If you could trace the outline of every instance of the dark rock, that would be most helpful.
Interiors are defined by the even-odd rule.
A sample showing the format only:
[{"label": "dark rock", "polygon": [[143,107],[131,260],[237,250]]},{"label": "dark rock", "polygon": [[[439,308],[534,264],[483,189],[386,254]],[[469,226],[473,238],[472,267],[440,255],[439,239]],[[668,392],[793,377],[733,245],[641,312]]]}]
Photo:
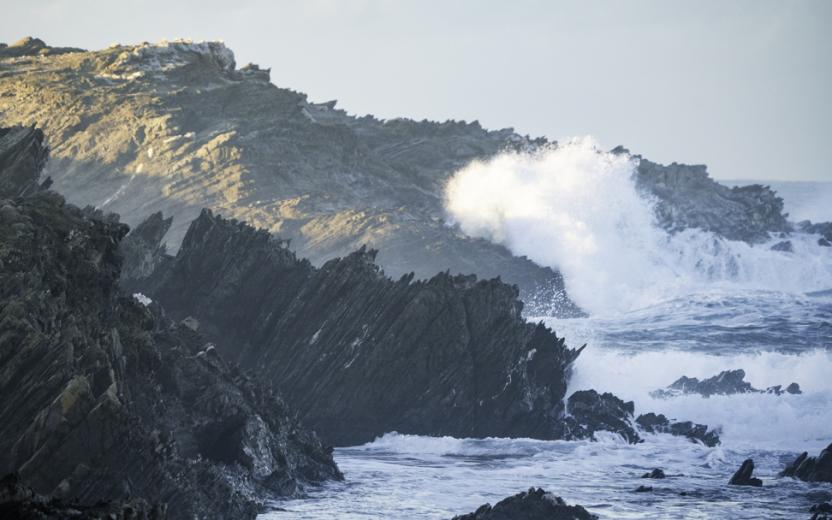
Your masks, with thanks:
[{"label": "dark rock", "polygon": [[0,199],[27,195],[40,191],[39,180],[42,169],[48,158],[49,151],[44,142],[44,134],[39,128],[17,126],[19,127],[0,128]]},{"label": "dark rock", "polygon": [[832,247],[832,242],[831,242],[825,238],[822,237],[818,239],[818,245],[822,247]]},{"label": "dark rock", "polygon": [[781,472],[780,476],[790,477],[809,482],[832,482],[832,443],[816,457],[809,457],[808,452],[804,452]]},{"label": "dark rock", "polygon": [[832,222],[813,223],[807,220],[799,222],[795,226],[795,230],[806,233],[822,235],[818,241],[818,245],[826,247],[832,246]]},{"label": "dark rock", "polygon": [[102,502],[92,505],[86,505],[71,501],[45,497],[36,493],[30,488],[21,483],[18,475],[13,473],[0,479],[0,518],[22,520],[74,519],[81,520],[162,520],[167,517],[164,506],[148,504],[144,499],[128,498]]},{"label": "dark rock", "polygon": [[810,520],[828,520],[832,519],[832,503],[827,502],[823,502],[811,506],[809,512],[812,513]]},{"label": "dark rock", "polygon": [[734,474],[729,481],[729,485],[761,487],[763,482],[760,479],[753,477],[754,463],[752,459],[746,459],[738,470]]},{"label": "dark rock", "polygon": [[[745,393],[772,393],[778,395],[783,394],[782,385],[770,387],[764,391],[756,389],[749,383],[744,380],[745,372],[741,369],[723,371],[715,376],[702,380],[683,376],[667,387],[651,392],[651,396],[665,399],[687,394],[697,394],[707,397],[714,395],[729,395]],[[787,387],[786,392],[794,394],[801,393],[798,383],[792,383]]]},{"label": "dark rock", "polygon": [[663,470],[659,468],[655,468],[650,472],[644,474],[641,478],[659,479],[663,479],[667,477],[666,476]]},{"label": "dark rock", "polygon": [[268,497],[292,494],[304,486],[340,476],[328,449],[299,425],[292,412],[269,389],[256,385],[238,369],[228,366],[201,335],[167,320],[158,304],[146,307],[120,294],[117,284],[121,263],[118,247],[128,228],[114,218],[70,206],[56,193],[41,191],[30,196],[0,200],[0,396],[0,475],[17,471],[34,492],[87,505],[131,496],[166,505],[174,518],[253,518]]},{"label": "dark rock", "polygon": [[651,492],[655,489],[651,486],[640,485],[639,487],[634,490],[637,493]]},{"label": "dark rock", "polygon": [[571,506],[566,504],[563,499],[546,492],[541,488],[532,488],[527,492],[523,492],[503,500],[492,506],[488,504],[479,507],[475,512],[463,515],[456,516],[451,520],[594,520],[598,517],[591,514],[581,506],[577,505]]},{"label": "dark rock", "polygon": [[656,213],[660,224],[671,232],[689,228],[698,228],[710,231],[729,239],[757,243],[767,241],[770,232],[788,231],[789,227],[783,212],[784,202],[768,186],[756,185],[730,188],[711,179],[704,165],[689,165],[673,163],[664,166],[636,156],[640,161],[635,175],[638,188],[657,198]]},{"label": "dark rock", "polygon": [[567,402],[567,416],[564,420],[563,426],[564,432],[562,436],[565,439],[579,439],[592,437],[593,433],[600,431],[607,431],[619,434],[631,443],[637,443],[641,440],[634,426],[634,405],[633,401],[625,402],[610,393],[598,394],[594,389],[572,393]]},{"label": "dark rock", "polygon": [[166,247],[162,242],[163,238],[171,226],[172,218],[165,219],[160,211],[153,214],[129,232],[127,236],[122,240],[120,247],[124,261],[121,274],[120,284],[129,293],[136,282],[150,277],[160,264],[167,260]]},{"label": "dark rock", "polygon": [[785,392],[791,394],[795,395],[799,395],[802,394],[802,391],[797,383],[790,383],[786,388]]},{"label": "dark rock", "polygon": [[560,438],[568,371],[580,351],[570,349],[544,325],[524,322],[517,288],[495,280],[478,280],[473,276],[438,275],[427,281],[413,281],[410,275],[396,281],[387,278],[373,261],[376,252],[362,249],[342,259],[332,260],[319,269],[304,260],[298,260],[283,242],[248,226],[204,211],[191,226],[176,257],[138,289],[160,303],[177,321],[190,316],[199,321],[199,328],[230,359],[270,380],[299,412],[301,419],[334,445],[350,445],[370,441],[386,432],[482,437],[486,436]]},{"label": "dark rock", "polygon": [[791,241],[786,240],[779,242],[771,247],[770,249],[774,251],[786,252],[793,253],[793,246]]},{"label": "dark rock", "polygon": [[714,447],[720,443],[718,431],[709,429],[707,425],[693,423],[689,421],[681,421],[683,422],[672,421],[662,414],[656,414],[651,412],[637,417],[636,422],[639,427],[644,431],[650,433],[668,433],[672,435],[686,437],[691,440],[701,442],[707,446]]}]

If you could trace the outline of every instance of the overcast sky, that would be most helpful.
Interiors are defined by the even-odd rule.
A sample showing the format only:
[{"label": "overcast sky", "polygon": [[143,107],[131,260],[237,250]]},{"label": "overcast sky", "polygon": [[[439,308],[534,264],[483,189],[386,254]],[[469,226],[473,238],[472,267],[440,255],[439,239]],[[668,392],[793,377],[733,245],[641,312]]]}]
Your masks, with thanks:
[{"label": "overcast sky", "polygon": [[327,0],[203,0],[198,2],[89,0],[1,0],[0,41],[12,42],[25,35],[39,36],[49,44],[97,49],[113,44],[177,38],[222,39],[235,52],[239,66],[250,61],[271,69],[273,83],[308,93],[313,101],[336,99],[349,113],[393,117],[478,120],[488,128],[514,127],[519,132],[556,138],[593,134],[606,149],[621,144],[655,161],[707,163],[713,176],[724,179],[832,180],[829,152],[832,135],[832,1],[579,1]]}]

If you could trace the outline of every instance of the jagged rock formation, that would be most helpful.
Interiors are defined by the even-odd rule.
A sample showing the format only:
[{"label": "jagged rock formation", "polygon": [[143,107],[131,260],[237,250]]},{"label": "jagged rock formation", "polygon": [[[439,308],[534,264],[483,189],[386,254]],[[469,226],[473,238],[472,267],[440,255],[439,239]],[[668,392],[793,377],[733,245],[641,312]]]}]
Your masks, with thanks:
[{"label": "jagged rock formation", "polygon": [[545,326],[524,322],[516,288],[495,280],[479,280],[474,276],[452,276],[444,272],[426,281],[412,281],[412,275],[393,282],[373,263],[375,252],[362,249],[342,259],[331,260],[318,270],[305,260],[298,260],[283,242],[245,224],[219,217],[206,210],[193,222],[176,257],[145,282],[135,281],[133,287],[162,304],[177,319],[192,318],[202,332],[215,341],[225,356],[271,380],[300,413],[301,419],[330,443],[346,445],[370,441],[386,432],[439,435],[561,438],[564,393],[570,366],[581,350],[571,350]]},{"label": "jagged rock formation", "polygon": [[39,124],[50,140],[53,158],[47,168],[61,194],[74,203],[116,212],[131,226],[158,210],[175,217],[165,241],[175,252],[189,224],[205,206],[290,238],[294,250],[317,265],[337,256],[345,256],[365,244],[379,250],[378,262],[395,278],[413,271],[421,279],[449,269],[453,273],[475,273],[484,278],[500,277],[519,286],[528,305],[540,301],[546,312],[572,316],[580,312],[565,296],[561,275],[484,240],[469,239],[445,223],[442,196],[444,184],[452,173],[474,159],[483,159],[507,149],[519,149],[540,144],[508,129],[487,132],[478,123],[389,120],[350,116],[331,103],[311,104],[305,95],[269,84],[269,71],[250,65],[237,70],[233,53],[221,43],[168,42],[114,47],[94,52],[58,51],[37,40],[0,51],[0,118],[10,123]]},{"label": "jagged rock formation", "polygon": [[651,396],[664,399],[689,394],[696,394],[706,397],[713,395],[729,395],[745,393],[771,393],[779,396],[784,393],[795,394],[802,394],[801,389],[797,383],[791,383],[784,390],[781,385],[769,387],[765,390],[756,389],[748,382],[744,381],[745,373],[742,369],[724,371],[715,376],[702,380],[683,376],[664,389],[659,389],[651,392]]},{"label": "jagged rock formation", "polygon": [[790,477],[809,482],[832,482],[832,443],[816,457],[809,457],[808,452],[804,452],[781,472],[780,476]]},{"label": "jagged rock formation", "polygon": [[104,502],[93,505],[87,505],[46,497],[36,493],[21,482],[17,474],[10,474],[0,479],[0,518],[20,520],[49,520],[53,519],[70,520],[162,520],[167,516],[164,506],[148,504],[145,500],[137,498]]},{"label": "jagged rock formation", "polygon": [[809,512],[813,514],[809,520],[828,520],[832,519],[832,503],[828,502],[822,502],[811,506]]},{"label": "jagged rock formation", "polygon": [[[30,127],[11,127],[9,128],[0,128],[0,173],[0,198],[23,196],[39,191],[40,187],[39,180],[41,172],[48,158],[48,148],[43,144],[44,136],[41,130]],[[52,182],[47,180],[47,185]]]},{"label": "jagged rock formation", "polygon": [[818,245],[824,247],[832,247],[832,222],[816,223],[807,220],[799,222],[795,226],[795,230],[807,233],[817,234],[822,236],[818,239]]},{"label": "jagged rock formation", "polygon": [[735,472],[729,481],[728,485],[743,486],[762,487],[762,481],[758,478],[753,477],[754,463],[752,459],[746,459],[741,465],[739,469]]},{"label": "jagged rock formation", "polygon": [[668,433],[672,435],[686,437],[691,440],[701,442],[707,446],[714,447],[720,443],[719,435],[719,431],[709,429],[707,425],[699,424],[688,421],[672,421],[662,414],[656,414],[652,412],[637,416],[635,422],[644,432],[651,433]]},{"label": "jagged rock formation", "polygon": [[599,394],[594,389],[574,392],[567,400],[567,411],[568,415],[564,420],[564,439],[580,439],[590,437],[597,431],[607,431],[619,434],[632,444],[642,441],[636,430],[634,420],[634,405],[633,401],[625,402],[610,393]]},{"label": "jagged rock formation", "polygon": [[570,506],[561,498],[553,495],[540,488],[530,488],[528,492],[523,492],[505,499],[493,506],[486,504],[478,508],[475,512],[463,515],[456,516],[451,520],[593,520],[598,518],[579,505]]},{"label": "jagged rock formation", "polygon": [[[640,160],[635,174],[637,187],[656,198],[656,212],[659,223],[671,232],[689,228],[698,228],[714,232],[726,238],[753,243],[767,241],[770,232],[788,231],[790,227],[783,212],[784,202],[768,186],[756,185],[730,188],[715,181],[709,177],[706,166],[678,164],[663,165],[652,162],[639,156],[633,156]],[[612,152],[625,153],[625,149],[619,147]]]},{"label": "jagged rock formation", "polygon": [[122,267],[120,284],[129,293],[131,281],[145,279],[151,276],[167,257],[167,251],[166,246],[162,241],[172,223],[172,217],[165,219],[160,211],[153,214],[138,225],[122,240],[120,247],[124,260]]},{"label": "jagged rock formation", "polygon": [[[285,405],[269,390],[255,385],[238,369],[228,366],[197,332],[166,320],[157,304],[148,308],[119,293],[117,285],[121,262],[117,245],[128,229],[113,216],[70,206],[54,192],[40,191],[24,198],[0,199],[0,396],[0,475],[16,471],[35,492],[89,504],[131,496],[166,505],[172,518],[252,518],[267,497],[294,493],[303,486],[340,476],[329,451],[312,435],[301,428]],[[2,170],[0,178],[10,181]]]}]

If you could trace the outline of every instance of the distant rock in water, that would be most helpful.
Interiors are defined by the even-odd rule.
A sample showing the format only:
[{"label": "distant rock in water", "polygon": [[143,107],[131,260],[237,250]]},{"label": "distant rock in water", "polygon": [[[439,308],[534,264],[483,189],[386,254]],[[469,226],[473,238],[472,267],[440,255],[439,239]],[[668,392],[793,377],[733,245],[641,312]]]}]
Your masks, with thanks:
[{"label": "distant rock in water", "polygon": [[45,520],[49,519],[74,520],[162,520],[167,517],[164,506],[148,504],[145,500],[138,498],[123,499],[97,503],[93,505],[85,505],[70,501],[56,499],[38,494],[21,482],[18,475],[13,473],[0,479],[0,518],[20,520]]},{"label": "distant rock in water", "polygon": [[776,243],[778,244],[773,245],[770,249],[774,251],[787,252],[791,253],[794,252],[792,241],[786,240]]},{"label": "distant rock in water", "polygon": [[809,457],[808,452],[804,452],[781,472],[779,476],[791,477],[808,482],[832,482],[832,443],[816,457]]},{"label": "distant rock in water", "polygon": [[600,394],[594,390],[574,392],[568,399],[567,404],[568,415],[564,420],[564,439],[579,439],[592,437],[593,433],[599,431],[606,431],[618,434],[631,443],[636,443],[642,441],[636,430],[633,418],[634,406],[633,401],[625,402],[610,393]]},{"label": "distant rock in water", "polygon": [[[770,232],[789,231],[783,200],[768,186],[756,185],[730,188],[711,179],[705,165],[689,165],[674,163],[664,166],[635,155],[640,161],[635,175],[637,186],[657,200],[656,213],[660,224],[671,232],[689,228],[698,228],[715,233],[728,239],[756,243],[767,241]],[[623,153],[625,149],[618,147],[614,152]]]},{"label": "distant rock in water", "polygon": [[195,318],[200,331],[213,340],[224,355],[270,380],[299,412],[301,419],[331,443],[346,446],[370,441],[386,432],[473,437],[497,436],[561,439],[567,376],[580,350],[571,349],[546,326],[524,322],[517,289],[498,280],[479,280],[474,276],[437,275],[427,281],[414,281],[410,275],[391,281],[374,262],[375,252],[363,249],[316,269],[306,260],[298,260],[283,242],[238,221],[224,219],[206,210],[193,222],[176,257],[162,263],[159,272],[130,289],[160,302],[175,319]]},{"label": "distant rock in water", "polygon": [[784,393],[795,394],[802,394],[801,389],[797,383],[790,383],[784,391],[781,385],[769,387],[765,390],[755,389],[750,383],[745,381],[745,372],[741,369],[723,371],[715,376],[700,381],[699,379],[683,376],[664,389],[659,389],[649,393],[652,397],[665,399],[690,394],[696,394],[706,397],[714,395],[728,395],[748,393],[769,393],[780,395]]},{"label": "distant rock in water", "polygon": [[641,478],[658,479],[662,479],[667,478],[663,470],[659,468],[655,468],[650,472],[644,474]]},{"label": "distant rock in water", "polygon": [[691,440],[700,442],[710,447],[714,447],[720,443],[719,434],[718,430],[712,430],[706,425],[694,423],[687,421],[672,421],[662,414],[656,414],[652,412],[640,415],[636,419],[636,423],[644,432],[651,433],[667,433],[672,435],[685,437]]},{"label": "distant rock in water", "polygon": [[[202,336],[165,318],[159,305],[145,306],[120,293],[117,285],[121,264],[118,246],[127,229],[115,216],[73,207],[52,191],[39,191],[27,197],[0,198],[0,451],[0,475],[16,472],[35,492],[86,506],[131,496],[165,507],[172,518],[253,518],[269,497],[291,495],[312,484],[341,477],[329,450],[297,422],[292,411],[267,388],[258,386],[236,368],[227,365]],[[19,177],[1,170],[0,179],[4,186],[14,186]],[[14,188],[33,185],[25,178]]]},{"label": "distant rock in water", "polygon": [[456,516],[451,520],[597,520],[597,516],[593,515],[581,506],[577,505],[571,506],[566,504],[564,500],[539,488],[531,488],[528,492],[523,492],[505,499],[492,506],[488,504],[482,506],[472,513]]},{"label": "distant rock in water", "polygon": [[729,481],[729,485],[761,487],[763,482],[758,478],[753,477],[754,463],[752,459],[746,459],[738,470],[734,474]]}]

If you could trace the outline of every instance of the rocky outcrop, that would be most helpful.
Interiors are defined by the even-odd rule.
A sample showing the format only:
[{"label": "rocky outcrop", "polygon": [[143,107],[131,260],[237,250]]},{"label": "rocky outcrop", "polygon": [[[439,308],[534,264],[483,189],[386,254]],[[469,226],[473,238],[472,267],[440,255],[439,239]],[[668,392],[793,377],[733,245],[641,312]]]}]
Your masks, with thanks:
[{"label": "rocky outcrop", "polygon": [[444,223],[443,188],[450,175],[473,160],[488,158],[504,150],[531,147],[546,140],[532,140],[507,129],[489,132],[477,123],[392,120],[350,116],[333,103],[312,104],[304,94],[271,85],[267,71],[251,65],[237,69],[233,53],[221,43],[178,41],[122,46],[87,52],[60,52],[36,39],[0,50],[0,120],[25,124],[37,120],[52,144],[53,159],[47,167],[58,191],[74,204],[116,212],[132,227],[157,210],[175,218],[165,239],[171,251],[176,252],[188,226],[205,206],[289,238],[295,251],[318,266],[333,258],[345,256],[365,244],[380,251],[377,260],[388,274],[396,278],[414,271],[417,278],[428,278],[438,272],[475,273],[482,278],[500,277],[518,286],[525,301],[546,313],[575,316],[581,312],[566,296],[560,274],[487,241],[468,238]]},{"label": "rocky outcrop", "polygon": [[769,387],[765,390],[756,389],[748,382],[744,380],[745,372],[741,369],[723,371],[715,376],[702,380],[683,376],[664,389],[654,390],[650,395],[655,398],[670,398],[690,394],[697,394],[707,398],[713,395],[729,395],[747,393],[770,393],[781,396],[783,393],[796,394],[802,394],[798,383],[791,383],[784,390],[781,385]]},{"label": "rocky outcrop", "polygon": [[121,252],[124,259],[121,272],[120,284],[128,293],[138,281],[148,279],[167,258],[166,245],[161,241],[171,226],[172,218],[165,219],[160,211],[153,214],[138,225],[123,239],[120,245]]},{"label": "rocky outcrop", "polygon": [[814,223],[807,220],[799,222],[795,226],[795,230],[806,233],[821,235],[818,241],[818,245],[825,247],[832,247],[832,222]]},{"label": "rocky outcrop", "polygon": [[456,516],[451,520],[593,520],[599,518],[578,505],[570,506],[561,498],[553,495],[540,488],[530,488],[528,492],[523,492],[505,499],[493,506],[485,504],[472,513]]},{"label": "rocky outcrop", "polygon": [[20,520],[49,520],[53,519],[70,520],[162,520],[167,516],[164,506],[148,504],[145,500],[136,498],[111,501],[88,505],[46,497],[35,492],[21,482],[17,474],[10,474],[0,479],[0,518]]},{"label": "rocky outcrop", "polygon": [[[42,131],[33,127],[22,127],[0,128],[0,193],[0,198],[23,196],[37,192],[41,187],[39,180],[43,167],[46,163],[48,156],[48,149],[44,143],[44,136]],[[52,182],[47,179],[47,186]]]},{"label": "rocky outcrop", "polygon": [[762,481],[758,478],[753,477],[754,463],[752,459],[746,459],[741,465],[741,466],[733,475],[729,481],[728,485],[741,486],[762,487]]},{"label": "rocky outcrop", "polygon": [[[726,238],[754,243],[767,241],[771,232],[788,231],[790,227],[783,212],[784,206],[783,200],[767,186],[757,185],[730,188],[711,179],[705,165],[689,165],[674,163],[664,166],[635,155],[639,162],[635,175],[637,187],[656,200],[656,215],[660,225],[672,232],[690,228],[698,228],[713,232]],[[628,153],[620,147],[612,151],[619,153]]]},{"label": "rocky outcrop", "polygon": [[809,482],[832,482],[832,443],[816,457],[809,457],[808,452],[804,452],[781,472],[779,476],[790,477]]},{"label": "rocky outcrop", "polygon": [[176,319],[193,318],[226,356],[270,380],[299,412],[302,420],[333,444],[346,445],[368,442],[386,432],[474,437],[496,436],[511,437],[561,438],[567,375],[580,350],[570,349],[544,325],[524,322],[517,289],[500,281],[442,273],[426,281],[413,281],[412,275],[393,281],[374,262],[374,251],[363,249],[318,268],[296,258],[283,241],[272,238],[268,233],[205,211],[192,224],[176,257],[138,289],[163,305]]},{"label": "rocky outcrop", "polygon": [[[132,495],[166,507],[171,518],[253,518],[267,497],[290,495],[309,485],[340,476],[329,451],[313,435],[301,427],[290,410],[268,389],[254,384],[245,374],[226,364],[207,341],[188,327],[169,322],[158,305],[145,306],[120,294],[117,285],[121,262],[117,245],[128,229],[117,218],[66,204],[60,195],[42,190],[26,198],[0,199],[0,396],[0,474],[15,472],[37,493],[88,505]],[[0,179],[9,180],[3,170]]]},{"label": "rocky outcrop", "polygon": [[813,514],[809,520],[828,520],[832,519],[832,503],[828,502],[822,502],[811,506],[809,512]]},{"label": "rocky outcrop", "polygon": [[574,392],[567,400],[567,416],[564,420],[564,439],[580,439],[592,437],[595,432],[606,431],[619,434],[630,443],[636,443],[642,441],[636,430],[634,420],[634,405],[633,401],[625,402],[610,393],[600,394],[594,390],[587,390]]},{"label": "rocky outcrop", "polygon": [[682,436],[696,442],[700,442],[709,447],[714,447],[720,443],[719,435],[719,431],[710,429],[707,425],[699,424],[688,421],[672,421],[662,414],[656,414],[651,412],[637,416],[635,422],[644,432],[651,433],[667,433],[676,436]]}]

